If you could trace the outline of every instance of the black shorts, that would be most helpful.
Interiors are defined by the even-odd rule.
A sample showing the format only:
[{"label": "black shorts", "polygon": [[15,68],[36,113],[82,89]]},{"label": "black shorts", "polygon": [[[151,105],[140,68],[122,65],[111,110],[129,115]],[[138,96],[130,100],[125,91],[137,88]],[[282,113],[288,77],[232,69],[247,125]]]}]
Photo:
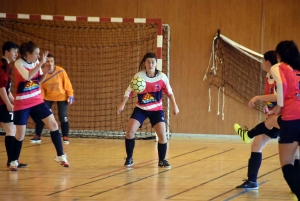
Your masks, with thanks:
[{"label": "black shorts", "polygon": [[135,119],[141,123],[140,128],[141,128],[143,123],[146,118],[149,118],[150,122],[153,128],[157,123],[161,122],[165,122],[164,116],[164,112],[163,110],[155,111],[149,111],[143,110],[137,107],[136,106],[130,118],[131,118]]},{"label": "black shorts", "polygon": [[280,129],[278,141],[280,144],[297,142],[299,143],[300,141],[300,119],[294,120],[282,120],[281,116],[279,116],[278,119],[278,123],[280,127]]},{"label": "black shorts", "polygon": [[7,123],[13,122],[13,113],[8,111],[6,105],[4,104],[5,105],[0,105],[0,122]]},{"label": "black shorts", "polygon": [[51,115],[52,113],[48,106],[47,106],[44,102],[40,104],[26,109],[15,111],[14,112],[14,124],[17,125],[27,125],[28,119],[30,115],[34,120],[41,120]]}]

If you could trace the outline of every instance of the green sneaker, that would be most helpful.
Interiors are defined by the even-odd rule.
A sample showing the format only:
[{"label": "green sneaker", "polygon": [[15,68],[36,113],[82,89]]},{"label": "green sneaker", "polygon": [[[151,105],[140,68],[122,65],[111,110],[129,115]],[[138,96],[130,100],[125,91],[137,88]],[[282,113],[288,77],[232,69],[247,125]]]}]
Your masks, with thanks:
[{"label": "green sneaker", "polygon": [[250,143],[251,142],[251,138],[249,138],[248,134],[248,130],[246,129],[242,129],[240,125],[236,123],[235,122],[234,127],[235,133],[239,135],[246,144]]}]

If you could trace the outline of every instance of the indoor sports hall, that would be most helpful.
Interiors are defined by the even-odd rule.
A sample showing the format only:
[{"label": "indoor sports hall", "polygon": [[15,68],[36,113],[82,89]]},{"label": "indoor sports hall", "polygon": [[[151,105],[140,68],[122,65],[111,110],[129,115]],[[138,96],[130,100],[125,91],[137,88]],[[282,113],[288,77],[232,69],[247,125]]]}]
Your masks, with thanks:
[{"label": "indoor sports hall", "polygon": [[[261,134],[248,141],[240,130],[249,131],[266,120],[265,101],[258,101],[249,107],[249,100],[258,95],[264,94],[266,74],[263,68],[266,58],[264,53],[275,50],[278,43],[287,40],[300,44],[300,23],[298,15],[300,8],[300,1],[296,0],[106,0],[55,0],[51,1],[9,0],[0,0],[0,42],[13,41],[19,45],[32,41],[40,48],[40,58],[44,52],[48,51],[55,56],[55,65],[63,67],[71,81],[74,92],[74,103],[68,106],[69,136],[69,143],[63,143],[63,148],[71,167],[65,168],[55,161],[56,153],[51,139],[49,130],[45,127],[39,142],[31,142],[32,137],[35,133],[35,122],[29,118],[19,160],[29,166],[18,167],[16,171],[10,171],[6,165],[8,158],[5,145],[5,130],[0,126],[0,148],[0,200],[7,201],[120,201],[159,201],[163,200],[176,201],[206,201],[298,200],[284,178],[279,158],[278,139],[272,139],[260,152],[260,162],[255,165],[258,171],[253,182],[249,178],[254,142],[261,138]],[[134,149],[132,157],[134,162],[128,164],[128,124],[137,106],[137,101],[145,103],[148,108],[158,106],[149,104],[158,98],[164,115],[159,123],[163,123],[166,153],[165,159],[169,164],[160,166],[161,139],[157,136],[157,128],[148,117],[134,135]],[[139,70],[140,63],[147,66],[142,60],[144,55],[149,52],[155,54],[154,65],[157,70],[154,76],[165,75],[162,97],[156,93],[144,93],[149,83],[145,81],[145,87],[136,92],[132,92],[124,108],[119,106],[123,99],[125,91],[132,86],[132,79]],[[16,93],[16,85],[14,76],[15,66],[11,61],[12,94]],[[59,126],[58,107],[55,103],[51,109]],[[240,126],[237,131],[233,128],[237,122]]]}]

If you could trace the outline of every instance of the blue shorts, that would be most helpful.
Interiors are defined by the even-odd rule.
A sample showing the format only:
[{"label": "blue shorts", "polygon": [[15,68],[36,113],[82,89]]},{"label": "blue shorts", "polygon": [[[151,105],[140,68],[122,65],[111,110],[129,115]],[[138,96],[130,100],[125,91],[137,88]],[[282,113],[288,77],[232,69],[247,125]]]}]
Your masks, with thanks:
[{"label": "blue shorts", "polygon": [[136,106],[130,118],[135,119],[141,123],[140,128],[141,128],[143,123],[146,118],[149,118],[150,122],[153,128],[157,123],[161,122],[165,122],[164,116],[164,112],[163,110],[155,111],[149,111],[143,110],[137,107]]},{"label": "blue shorts", "polygon": [[297,142],[299,143],[300,141],[300,119],[294,120],[283,120],[282,121],[281,116],[278,119],[278,123],[280,127],[280,129],[278,141],[280,144]]},{"label": "blue shorts", "polygon": [[2,105],[0,105],[0,122],[7,123],[13,122],[13,113],[8,111],[6,105],[4,104]]},{"label": "blue shorts", "polygon": [[52,113],[48,106],[47,106],[44,102],[40,104],[26,109],[15,111],[14,112],[14,124],[17,125],[27,125],[28,119],[30,115],[34,120],[41,120],[51,115]]}]

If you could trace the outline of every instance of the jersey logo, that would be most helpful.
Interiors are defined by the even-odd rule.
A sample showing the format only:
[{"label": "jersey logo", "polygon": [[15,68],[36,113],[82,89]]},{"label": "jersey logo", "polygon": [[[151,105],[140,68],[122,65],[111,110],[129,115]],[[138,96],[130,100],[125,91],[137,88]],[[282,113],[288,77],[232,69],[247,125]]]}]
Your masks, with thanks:
[{"label": "jersey logo", "polygon": [[142,103],[147,103],[154,102],[158,101],[154,98],[153,94],[146,93],[143,97],[142,99]]},{"label": "jersey logo", "polygon": [[160,85],[159,84],[155,84],[155,91],[159,91],[160,87]]},{"label": "jersey logo", "polygon": [[35,82],[31,80],[26,83],[24,91],[29,91],[39,87],[39,85]]}]

